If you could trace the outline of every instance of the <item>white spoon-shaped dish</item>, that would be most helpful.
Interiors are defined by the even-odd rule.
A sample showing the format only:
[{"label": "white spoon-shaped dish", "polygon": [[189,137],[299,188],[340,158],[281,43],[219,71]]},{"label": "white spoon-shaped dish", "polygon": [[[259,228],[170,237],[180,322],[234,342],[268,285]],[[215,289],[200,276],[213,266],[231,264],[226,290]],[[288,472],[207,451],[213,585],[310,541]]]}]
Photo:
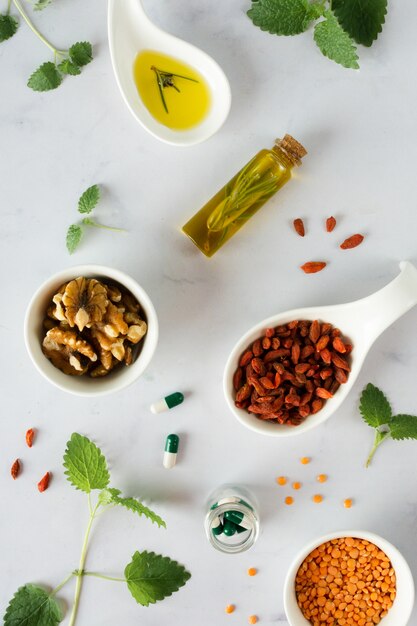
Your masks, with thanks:
[{"label": "white spoon-shaped dish", "polygon": [[[158,28],[145,14],[141,0],[108,0],[108,33],[110,52],[116,80],[126,104],[136,119],[146,130],[159,139],[167,143],[180,146],[190,146],[201,142],[212,136],[225,122],[231,106],[231,93],[228,80],[219,65],[207,54],[198,48]],[[203,76],[209,86],[211,97],[211,105],[208,114],[200,124],[188,130],[182,131],[173,130],[159,123],[150,113],[142,101],[134,81],[133,66],[135,58],[141,50],[153,50],[173,57],[191,66]]]},{"label": "white spoon-shaped dish", "polygon": [[[392,282],[374,294],[356,301],[339,305],[304,308],[287,311],[264,320],[253,327],[240,339],[231,352],[225,368],[223,383],[224,392],[227,404],[237,419],[248,428],[259,433],[276,437],[284,437],[304,433],[324,422],[332,416],[346,398],[358,375],[369,349],[380,334],[397,319],[417,304],[417,269],[409,262],[400,262],[401,272]],[[342,333],[354,344],[351,355],[351,371],[347,382],[340,386],[334,397],[327,401],[319,412],[310,416],[298,426],[287,426],[262,420],[242,409],[237,408],[234,403],[233,375],[238,365],[239,358],[249,344],[262,335],[266,328],[282,325],[296,319],[319,320],[328,322],[341,329]]]}]

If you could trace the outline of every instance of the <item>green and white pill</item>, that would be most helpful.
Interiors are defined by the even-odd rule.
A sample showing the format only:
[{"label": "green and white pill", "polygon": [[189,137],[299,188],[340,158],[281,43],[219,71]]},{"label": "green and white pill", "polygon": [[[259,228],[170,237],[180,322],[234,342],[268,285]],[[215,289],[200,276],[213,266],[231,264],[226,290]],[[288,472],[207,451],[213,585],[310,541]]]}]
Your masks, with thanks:
[{"label": "green and white pill", "polygon": [[234,510],[224,512],[224,518],[243,528],[247,530],[252,530],[252,525],[250,521],[247,516],[245,516],[242,512]]},{"label": "green and white pill", "polygon": [[152,413],[157,414],[173,408],[181,404],[184,400],[184,395],[180,392],[175,392],[151,404],[150,409]]},{"label": "green and white pill", "polygon": [[237,528],[235,524],[229,520],[225,519],[224,521],[223,528],[223,533],[227,536],[232,536],[237,532]]},{"label": "green and white pill", "polygon": [[169,469],[173,468],[175,466],[179,444],[179,436],[175,434],[171,434],[166,437],[165,450],[163,460],[163,464],[164,468]]},{"label": "green and white pill", "polygon": [[223,533],[223,525],[221,520],[220,517],[216,517],[212,520],[211,525],[211,530],[214,535],[219,535]]}]

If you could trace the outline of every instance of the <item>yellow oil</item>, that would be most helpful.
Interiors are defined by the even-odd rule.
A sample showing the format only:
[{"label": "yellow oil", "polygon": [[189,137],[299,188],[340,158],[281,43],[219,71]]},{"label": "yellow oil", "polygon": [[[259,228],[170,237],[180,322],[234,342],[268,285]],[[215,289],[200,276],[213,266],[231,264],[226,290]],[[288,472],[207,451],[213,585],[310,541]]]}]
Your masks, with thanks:
[{"label": "yellow oil", "polygon": [[236,233],[263,205],[274,194],[290,179],[292,164],[283,154],[273,150],[262,150],[235,176],[198,212],[184,225],[183,230],[206,256],[210,257]]},{"label": "yellow oil", "polygon": [[[200,73],[186,64],[170,56],[151,50],[143,50],[136,56],[133,69],[135,82],[141,99],[153,117],[162,124],[174,130],[187,130],[201,123],[209,112],[211,101],[210,89],[207,83]],[[151,67],[155,67],[164,72],[185,76],[193,80],[188,80],[184,78],[174,77],[173,81],[179,92],[174,87],[164,87],[163,92],[168,112],[164,107],[155,72]]]}]

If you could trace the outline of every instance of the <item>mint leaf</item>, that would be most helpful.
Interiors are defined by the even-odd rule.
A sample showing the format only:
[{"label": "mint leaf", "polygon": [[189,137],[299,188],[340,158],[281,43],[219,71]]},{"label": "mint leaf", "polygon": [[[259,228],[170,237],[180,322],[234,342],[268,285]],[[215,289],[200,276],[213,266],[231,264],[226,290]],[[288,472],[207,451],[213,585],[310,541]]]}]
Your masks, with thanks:
[{"label": "mint leaf", "polygon": [[89,493],[94,489],[103,489],[108,486],[109,480],[109,474],[105,457],[97,446],[87,438],[77,433],[73,433],[65,451],[63,464],[67,471],[65,472],[67,479],[75,488],[83,491]]},{"label": "mint leaf", "polygon": [[415,416],[404,414],[400,414],[393,416],[389,424],[390,428],[390,432],[392,439],[396,440],[413,439],[417,439],[417,416]]},{"label": "mint leaf", "polygon": [[76,65],[80,67],[84,66],[91,62],[93,57],[92,52],[92,45],[88,42],[77,42],[70,47],[69,51],[69,55],[72,62]]},{"label": "mint leaf", "polygon": [[63,616],[60,608],[56,600],[52,597],[43,589],[32,584],[28,584],[19,588],[11,600],[7,608],[4,618],[4,626],[55,626],[63,620]]},{"label": "mint leaf", "polygon": [[70,254],[73,254],[80,242],[82,237],[83,232],[81,226],[76,224],[72,224],[68,229],[66,237],[66,246]]},{"label": "mint leaf", "polygon": [[248,10],[247,14],[254,24],[263,30],[272,34],[283,35],[294,35],[305,31],[308,27],[312,20],[319,16],[321,12],[316,5],[312,5],[306,0],[255,0],[252,4],[252,8]]},{"label": "mint leaf", "polygon": [[335,17],[331,12],[325,12],[326,19],[316,24],[314,31],[314,39],[323,54],[330,59],[347,68],[358,69],[359,67],[355,44],[348,34],[344,31]]},{"label": "mint leaf", "polygon": [[371,383],[369,383],[365,388],[361,394],[359,410],[365,422],[370,426],[374,428],[388,424],[390,424],[392,416],[392,412],[390,404],[382,391]]},{"label": "mint leaf", "polygon": [[37,0],[35,3],[33,8],[37,11],[42,10],[50,4],[51,4],[52,0]]},{"label": "mint leaf", "polygon": [[84,191],[80,198],[78,202],[78,211],[83,214],[88,214],[94,209],[98,202],[100,197],[100,191],[99,186],[95,184]]},{"label": "mint leaf", "polygon": [[120,495],[121,491],[114,488],[107,488],[102,491],[99,496],[99,503],[106,505],[111,504],[120,505],[131,511],[136,513],[141,516],[145,516],[160,527],[166,527],[166,523],[156,514],[150,509],[144,505],[138,500],[132,497],[121,497]]},{"label": "mint leaf", "polygon": [[145,552],[135,552],[130,563],[125,568],[125,576],[128,587],[132,595],[137,602],[144,606],[148,606],[171,595],[184,585],[190,576],[183,566],[167,557],[163,557],[152,552],[143,551]]},{"label": "mint leaf", "polygon": [[387,11],[387,0],[333,0],[332,4],[332,8],[342,28],[358,43],[367,46],[371,46],[373,41],[377,39],[379,33],[381,33]]},{"label": "mint leaf", "polygon": [[58,70],[64,74],[71,75],[79,75],[81,72],[80,68],[69,59],[64,59],[58,66]]},{"label": "mint leaf", "polygon": [[0,42],[4,41],[11,38],[16,32],[18,28],[18,22],[16,18],[10,15],[0,15]]},{"label": "mint leaf", "polygon": [[62,83],[62,77],[57,68],[53,62],[46,62],[41,65],[30,77],[27,84],[32,90],[41,92],[55,89]]}]

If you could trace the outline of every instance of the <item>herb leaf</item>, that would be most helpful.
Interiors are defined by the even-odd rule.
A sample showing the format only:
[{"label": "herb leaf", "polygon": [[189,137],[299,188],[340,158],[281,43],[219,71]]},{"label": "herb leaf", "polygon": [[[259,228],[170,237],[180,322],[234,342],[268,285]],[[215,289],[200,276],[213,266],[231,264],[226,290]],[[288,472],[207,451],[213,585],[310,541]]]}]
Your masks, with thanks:
[{"label": "herb leaf", "polygon": [[56,600],[52,597],[43,589],[32,584],[26,584],[18,589],[8,605],[4,618],[4,626],[55,626],[63,620],[63,616],[60,608]]},{"label": "herb leaf", "polygon": [[93,58],[92,51],[92,47],[91,43],[87,42],[78,42],[69,47],[69,55],[72,62],[76,65],[80,67],[84,66],[91,62]]},{"label": "herb leaf", "polygon": [[392,411],[390,404],[383,392],[373,384],[369,383],[365,388],[361,394],[359,410],[365,422],[370,426],[377,429],[380,426],[386,425],[391,423]]},{"label": "herb leaf", "polygon": [[163,557],[152,552],[143,551],[145,552],[135,552],[130,563],[125,568],[125,576],[129,590],[136,601],[143,606],[148,606],[171,595],[184,585],[190,576],[183,566],[167,557]]},{"label": "herb leaf", "polygon": [[58,66],[58,70],[64,74],[71,75],[79,75],[81,72],[80,68],[69,59],[64,59]]},{"label": "herb leaf", "polygon": [[33,8],[37,11],[42,10],[48,6],[50,3],[51,5],[52,0],[37,0]]},{"label": "herb leaf", "polygon": [[417,439],[417,416],[415,416],[404,414],[400,414],[393,416],[389,424],[390,428],[390,432],[392,439],[396,440],[413,439]]},{"label": "herb leaf", "polygon": [[45,62],[32,74],[28,81],[27,86],[36,91],[41,92],[55,89],[62,83],[62,77],[57,68],[53,62]]},{"label": "herb leaf", "polygon": [[97,446],[87,438],[77,433],[73,433],[69,442],[67,442],[67,447],[64,456],[64,466],[67,471],[65,472],[67,479],[75,488],[83,491],[89,493],[94,489],[103,489],[108,486],[110,478],[105,457]]},{"label": "herb leaf", "polygon": [[86,189],[83,193],[79,199],[78,204],[78,211],[83,214],[89,214],[94,209],[98,202],[100,197],[100,192],[99,185],[95,184]]},{"label": "herb leaf", "polygon": [[358,58],[354,42],[348,34],[343,29],[333,14],[329,10],[325,15],[326,19],[316,24],[314,31],[314,39],[323,54],[330,59],[347,68],[359,69]]},{"label": "herb leaf", "polygon": [[16,32],[18,28],[18,22],[16,18],[10,15],[4,14],[6,15],[0,15],[0,42],[4,41],[11,38]]},{"label": "herb leaf", "polygon": [[73,254],[76,249],[81,241],[83,232],[81,225],[73,224],[69,226],[66,237],[66,247],[70,254]]},{"label": "herb leaf", "polygon": [[317,6],[312,5],[306,0],[253,0],[252,8],[248,10],[247,14],[254,24],[263,30],[272,34],[283,35],[295,35],[305,31],[311,22],[317,16]]},{"label": "herb leaf", "polygon": [[138,500],[132,497],[121,497],[120,495],[121,491],[114,488],[107,488],[102,491],[99,496],[99,500],[101,504],[111,504],[120,505],[141,516],[145,516],[160,527],[166,527],[166,523],[156,514],[150,509],[144,505]]},{"label": "herb leaf", "polygon": [[379,33],[381,33],[387,11],[387,0],[333,0],[332,5],[333,10],[342,28],[358,43],[367,46],[371,46],[373,41],[377,39]]}]

